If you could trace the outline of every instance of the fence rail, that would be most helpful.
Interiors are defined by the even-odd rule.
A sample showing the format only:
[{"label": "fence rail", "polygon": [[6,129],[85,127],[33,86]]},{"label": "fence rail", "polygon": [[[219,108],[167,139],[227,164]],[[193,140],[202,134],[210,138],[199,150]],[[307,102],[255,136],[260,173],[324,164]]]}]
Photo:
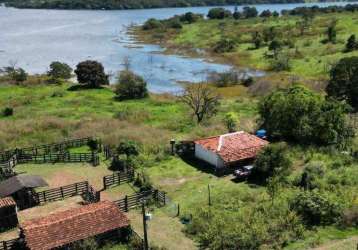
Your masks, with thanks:
[{"label": "fence rail", "polygon": [[128,212],[129,210],[134,208],[140,206],[143,202],[153,200],[159,205],[165,205],[166,203],[166,196],[164,192],[157,190],[149,190],[147,191],[140,192],[132,195],[126,195],[125,198],[115,201],[115,202],[120,209],[125,212]]},{"label": "fence rail", "polygon": [[115,172],[111,175],[105,176],[103,178],[103,186],[105,190],[109,187],[113,185],[120,185],[124,183],[128,183],[133,181],[134,179],[134,168],[133,170],[132,168],[128,170],[123,172]]},{"label": "fence rail", "polygon": [[82,182],[80,182],[69,185],[40,192],[36,192],[35,194],[35,198],[39,204],[40,204],[62,200],[66,198],[70,198],[75,196],[80,195],[84,198],[83,199],[89,202],[98,202],[100,199],[100,192],[97,191],[86,181]]},{"label": "fence rail", "polygon": [[95,166],[99,164],[99,157],[97,153],[66,153],[60,154],[56,153],[51,153],[49,154],[40,155],[24,154],[20,154],[18,157],[18,162],[21,163],[33,163],[37,164],[50,163],[57,163],[61,162],[66,163],[77,163],[84,162],[91,163]]},{"label": "fence rail", "polygon": [[0,244],[0,250],[18,250],[18,245],[17,243],[19,242],[19,238],[15,238],[17,239],[14,239],[6,241],[1,241]]}]

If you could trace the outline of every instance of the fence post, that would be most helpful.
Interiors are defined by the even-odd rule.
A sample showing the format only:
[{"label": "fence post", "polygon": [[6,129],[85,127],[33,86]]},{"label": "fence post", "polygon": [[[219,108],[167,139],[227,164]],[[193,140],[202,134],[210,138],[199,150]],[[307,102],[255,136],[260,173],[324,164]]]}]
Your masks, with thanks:
[{"label": "fence post", "polygon": [[104,175],[103,180],[103,185],[105,191],[107,188],[106,182],[106,178]]},{"label": "fence post", "polygon": [[164,200],[163,198],[164,205],[165,207],[166,203],[166,194],[167,193],[163,192],[163,196]]},{"label": "fence post", "polygon": [[61,186],[60,188],[62,199],[64,199],[64,197],[63,188]]},{"label": "fence post", "polygon": [[125,200],[125,212],[128,212],[128,197],[126,194],[125,198],[124,202]]},{"label": "fence post", "polygon": [[118,185],[122,184],[121,183],[121,177],[120,172],[117,173],[118,179]]},{"label": "fence post", "polygon": [[75,190],[77,196],[78,194],[78,183],[75,183]]},{"label": "fence post", "polygon": [[7,250],[7,246],[6,241],[3,241],[3,246],[4,250]]}]

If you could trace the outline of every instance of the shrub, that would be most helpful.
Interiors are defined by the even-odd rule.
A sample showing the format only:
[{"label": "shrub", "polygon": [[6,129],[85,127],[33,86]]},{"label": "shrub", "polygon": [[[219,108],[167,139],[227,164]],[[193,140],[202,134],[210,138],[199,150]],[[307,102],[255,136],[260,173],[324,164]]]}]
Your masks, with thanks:
[{"label": "shrub", "polygon": [[242,81],[242,83],[245,87],[249,87],[253,85],[254,83],[254,78],[252,77],[248,77]]},{"label": "shrub", "polygon": [[6,117],[12,116],[14,112],[13,113],[13,108],[7,107],[2,111],[3,116]]},{"label": "shrub", "polygon": [[358,49],[358,41],[357,43],[355,35],[351,35],[347,40],[345,47],[345,52],[351,52]]},{"label": "shrub", "polygon": [[339,203],[325,193],[319,192],[315,190],[306,192],[308,191],[300,192],[291,202],[291,208],[295,211],[302,217],[307,226],[325,225],[329,225],[335,223],[340,218],[342,210]]},{"label": "shrub", "polygon": [[184,14],[185,15],[180,16],[180,20],[181,22],[185,22],[190,23],[188,24],[194,23],[201,19],[203,19],[203,16],[199,14],[196,14],[192,12],[188,12]]},{"label": "shrub", "polygon": [[324,176],[325,172],[325,166],[320,162],[312,162],[307,165],[304,170],[301,177],[300,186],[306,190],[311,190],[317,188],[321,186],[320,180],[321,181]]},{"label": "shrub", "polygon": [[75,72],[77,76],[77,79],[80,84],[84,84],[91,88],[97,88],[101,86],[101,85],[105,85],[109,84],[108,76],[105,74],[103,65],[96,61],[92,61],[88,60],[82,62],[77,65]]},{"label": "shrub", "polygon": [[211,83],[212,83],[217,87],[226,87],[238,84],[242,78],[243,78],[244,74],[238,71],[234,70],[231,70],[221,73],[213,72],[208,75],[207,80]]},{"label": "shrub", "polygon": [[291,68],[291,59],[289,55],[290,54],[284,53],[278,53],[276,57],[272,60],[271,61],[270,69],[276,71],[289,71]]},{"label": "shrub", "polygon": [[99,145],[98,141],[94,139],[90,139],[87,144],[87,145],[90,149],[92,151],[97,151],[99,149]]},{"label": "shrub", "polygon": [[17,83],[22,83],[27,80],[28,76],[28,75],[24,69],[20,68],[16,69],[12,69],[9,73],[10,78]]},{"label": "shrub", "polygon": [[147,84],[145,80],[140,76],[139,76],[128,70],[123,70],[125,71],[121,71],[117,81],[118,81],[115,87],[115,92],[119,100],[136,99],[144,98],[148,96]]},{"label": "shrub", "polygon": [[236,114],[232,112],[228,112],[225,116],[224,121],[227,128],[228,132],[235,132],[237,129],[238,118]]},{"label": "shrub", "polygon": [[250,7],[247,6],[243,7],[243,14],[245,18],[252,18],[257,17],[258,13],[257,9],[254,7]]},{"label": "shrub", "polygon": [[68,64],[59,62],[55,61],[57,62],[52,62],[50,65],[50,69],[47,73],[47,74],[50,78],[50,82],[57,83],[62,81],[60,80],[67,80],[71,78],[72,69]]},{"label": "shrub", "polygon": [[118,146],[117,145],[116,152],[120,155],[126,155],[127,159],[128,158],[131,156],[135,156],[139,155],[139,150],[137,144],[133,141],[128,140],[126,141],[121,141]]},{"label": "shrub", "polygon": [[150,18],[152,19],[148,19],[144,24],[142,28],[145,30],[148,30],[155,29],[159,28],[163,26],[161,22],[161,21],[158,20],[154,18]]},{"label": "shrub", "polygon": [[113,158],[110,165],[109,169],[112,171],[121,171],[125,170],[128,166],[129,165],[127,160],[125,158],[125,160],[118,157],[113,157]]},{"label": "shrub", "polygon": [[224,39],[226,38],[219,40],[216,45],[215,44],[214,51],[217,53],[225,53],[234,51],[236,44],[234,40],[230,39]]},{"label": "shrub", "polygon": [[73,244],[71,248],[71,249],[76,250],[95,250],[99,249],[99,247],[95,239],[93,238],[89,238],[89,239],[78,241]]},{"label": "shrub", "polygon": [[141,173],[137,174],[136,179],[135,177],[134,185],[140,188],[140,191],[147,191],[152,189],[153,187],[148,175],[142,171]]},{"label": "shrub", "polygon": [[230,11],[223,8],[212,8],[211,10],[210,8],[208,15],[207,15],[209,19],[222,19],[227,18],[232,16],[232,13]]},{"label": "shrub", "polygon": [[282,143],[272,144],[264,148],[258,155],[255,161],[253,170],[252,175],[253,178],[265,182],[267,178],[275,176],[281,178],[279,179],[284,179],[291,171],[292,163],[290,159],[287,155],[287,149],[286,145]]},{"label": "shrub", "polygon": [[358,226],[358,205],[354,205],[353,207],[346,209],[343,211],[341,224],[345,227],[353,227],[357,228]]}]

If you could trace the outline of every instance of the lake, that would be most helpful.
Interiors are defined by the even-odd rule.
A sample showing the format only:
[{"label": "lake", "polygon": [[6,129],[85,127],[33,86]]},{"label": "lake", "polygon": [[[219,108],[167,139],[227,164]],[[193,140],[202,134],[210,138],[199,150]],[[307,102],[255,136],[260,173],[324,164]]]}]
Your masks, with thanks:
[{"label": "lake", "polygon": [[[224,65],[207,62],[201,59],[195,59],[172,55],[161,54],[162,49],[155,45],[143,45],[139,48],[126,32],[129,26],[135,24],[141,24],[150,18],[164,19],[177,14],[182,14],[189,11],[206,14],[211,7],[171,8],[139,10],[126,10],[112,11],[90,10],[41,10],[19,9],[0,7],[0,67],[8,66],[12,62],[16,62],[16,65],[31,73],[44,73],[52,61],[59,61],[68,63],[73,67],[80,61],[88,59],[98,60],[103,63],[108,73],[114,75],[123,68],[123,58],[130,58],[132,70],[141,75],[148,81],[150,90],[154,92],[174,92],[180,89],[178,82],[183,81],[197,82],[205,79],[208,72],[213,71],[222,72],[230,69],[230,65]],[[346,5],[345,1],[335,3],[283,4],[274,4],[254,5],[260,11],[267,9],[279,12],[284,9],[290,9],[300,6],[313,6]],[[261,75],[264,73],[248,69],[242,69],[247,71],[249,75]],[[234,10],[234,6],[226,6],[226,8]]]}]

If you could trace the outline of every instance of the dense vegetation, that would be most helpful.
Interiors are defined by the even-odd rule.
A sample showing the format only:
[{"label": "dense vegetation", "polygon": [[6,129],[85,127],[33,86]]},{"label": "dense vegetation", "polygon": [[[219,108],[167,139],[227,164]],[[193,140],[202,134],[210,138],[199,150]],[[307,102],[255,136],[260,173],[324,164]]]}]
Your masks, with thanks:
[{"label": "dense vegetation", "polygon": [[43,1],[39,0],[3,0],[9,6],[21,8],[34,8],[57,9],[136,9],[149,8],[172,7],[206,6],[221,5],[229,5],[252,4],[275,3],[292,3],[305,2],[302,0],[169,0],[171,1],[165,0],[102,0],[104,1],[96,0],[47,0]]}]

